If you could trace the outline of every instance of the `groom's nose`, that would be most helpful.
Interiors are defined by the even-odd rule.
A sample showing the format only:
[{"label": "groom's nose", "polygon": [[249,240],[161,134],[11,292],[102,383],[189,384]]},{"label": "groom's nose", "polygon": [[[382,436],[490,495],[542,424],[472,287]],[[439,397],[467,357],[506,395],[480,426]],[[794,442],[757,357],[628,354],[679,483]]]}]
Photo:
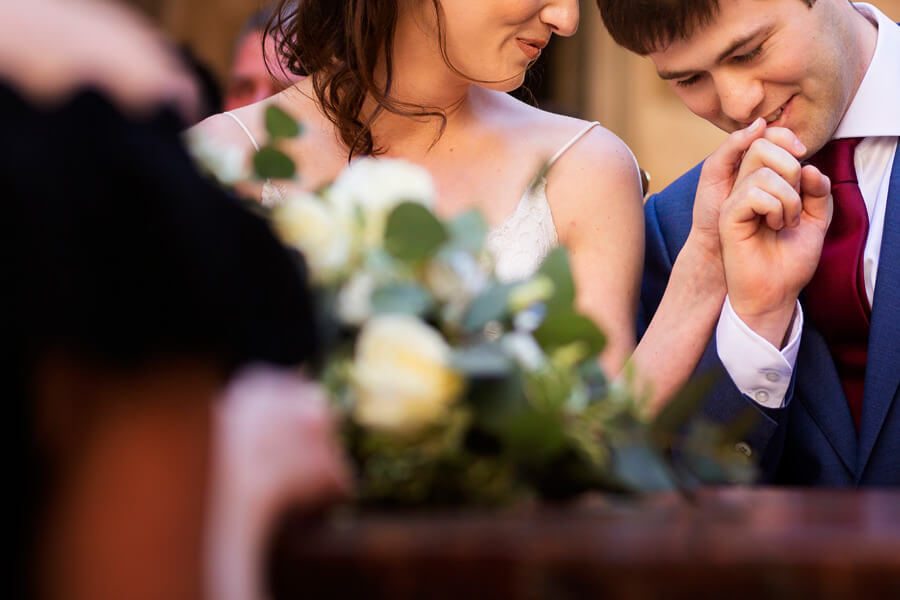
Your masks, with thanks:
[{"label": "groom's nose", "polygon": [[756,78],[744,73],[721,72],[714,76],[715,87],[719,100],[721,112],[731,120],[744,124],[748,124],[755,118],[761,116],[758,112],[762,107],[765,96],[765,88],[763,82]]},{"label": "groom's nose", "polygon": [[545,5],[540,14],[541,21],[550,26],[553,33],[566,37],[573,35],[577,30],[579,22],[579,17],[578,0],[547,0]]}]

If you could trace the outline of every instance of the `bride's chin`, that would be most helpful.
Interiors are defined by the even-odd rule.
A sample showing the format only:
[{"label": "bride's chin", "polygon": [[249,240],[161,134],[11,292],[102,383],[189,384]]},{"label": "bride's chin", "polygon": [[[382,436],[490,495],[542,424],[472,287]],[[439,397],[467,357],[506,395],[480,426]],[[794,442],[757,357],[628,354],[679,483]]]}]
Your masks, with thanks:
[{"label": "bride's chin", "polygon": [[510,78],[498,81],[486,82],[479,82],[480,86],[494,91],[503,92],[511,92],[517,89],[524,84],[526,70]]}]

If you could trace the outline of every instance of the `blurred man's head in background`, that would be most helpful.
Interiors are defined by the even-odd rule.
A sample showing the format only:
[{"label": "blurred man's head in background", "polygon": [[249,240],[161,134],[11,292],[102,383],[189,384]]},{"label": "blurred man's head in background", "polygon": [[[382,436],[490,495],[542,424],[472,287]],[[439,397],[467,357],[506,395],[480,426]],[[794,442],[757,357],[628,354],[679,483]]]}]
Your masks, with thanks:
[{"label": "blurred man's head in background", "polygon": [[[224,109],[231,110],[260,101],[282,90],[300,80],[301,76],[295,75],[277,65],[274,39],[270,37],[263,41],[266,26],[273,14],[273,8],[267,8],[254,13],[245,23],[236,40],[233,60],[226,87]],[[270,58],[270,64],[267,68],[266,57]]]}]

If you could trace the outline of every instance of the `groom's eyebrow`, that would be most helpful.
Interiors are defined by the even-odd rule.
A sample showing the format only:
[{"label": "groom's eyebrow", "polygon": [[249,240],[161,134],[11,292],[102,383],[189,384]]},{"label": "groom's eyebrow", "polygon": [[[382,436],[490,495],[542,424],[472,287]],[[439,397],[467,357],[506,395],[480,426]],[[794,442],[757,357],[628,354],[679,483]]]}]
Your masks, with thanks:
[{"label": "groom's eyebrow", "polygon": [[[767,36],[774,27],[768,24],[762,24],[752,31],[734,39],[716,58],[715,64],[720,64],[730,56],[737,50],[760,36]],[[697,70],[669,71],[658,71],[659,77],[664,80],[681,79],[691,76],[699,72]]]}]

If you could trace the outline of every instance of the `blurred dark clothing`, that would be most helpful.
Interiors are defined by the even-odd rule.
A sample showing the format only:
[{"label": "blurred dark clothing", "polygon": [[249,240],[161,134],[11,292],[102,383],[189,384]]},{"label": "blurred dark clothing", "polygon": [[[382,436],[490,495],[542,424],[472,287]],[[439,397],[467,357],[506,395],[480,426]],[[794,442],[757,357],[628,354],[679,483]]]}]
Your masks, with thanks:
[{"label": "blurred dark clothing", "polygon": [[0,244],[8,261],[2,275],[11,305],[3,317],[4,340],[15,342],[16,354],[25,358],[54,347],[115,364],[145,360],[159,354],[202,354],[232,365],[254,360],[295,365],[308,357],[313,347],[312,315],[301,263],[279,244],[264,221],[241,206],[240,202],[197,173],[180,140],[181,120],[167,108],[139,121],[127,117],[96,91],[82,91],[59,106],[44,109],[31,106],[8,87],[0,86],[0,188],[3,192]]},{"label": "blurred dark clothing", "polygon": [[[316,347],[312,312],[302,259],[280,245],[264,220],[245,209],[240,201],[199,174],[181,144],[182,123],[175,111],[163,107],[151,116],[129,117],[97,91],[83,90],[53,106],[36,106],[0,82],[0,268],[4,306],[0,318],[5,416],[16,449],[22,453],[16,462],[25,478],[13,487],[16,538],[27,548],[40,513],[49,471],[37,442],[31,380],[39,361],[56,352],[114,370],[125,370],[159,360],[199,358],[214,361],[226,372],[242,364],[257,361],[296,366],[309,358]],[[14,554],[23,562],[30,560],[27,550]],[[25,568],[13,571],[27,576]]]}]

